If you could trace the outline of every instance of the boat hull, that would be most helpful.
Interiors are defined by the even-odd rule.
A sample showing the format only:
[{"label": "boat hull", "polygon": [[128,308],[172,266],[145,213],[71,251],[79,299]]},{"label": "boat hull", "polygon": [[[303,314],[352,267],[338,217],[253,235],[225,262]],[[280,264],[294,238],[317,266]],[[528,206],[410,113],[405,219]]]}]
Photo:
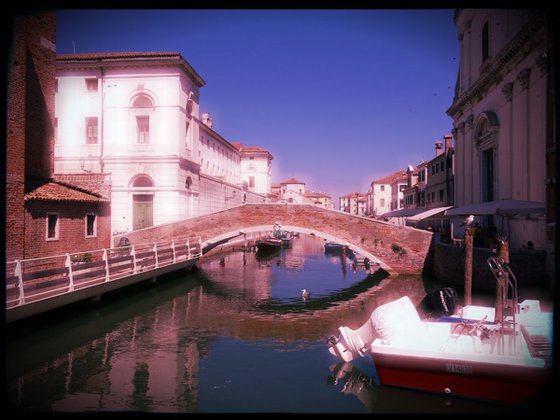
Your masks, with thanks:
[{"label": "boat hull", "polygon": [[421,358],[375,353],[371,353],[381,385],[385,385],[481,399],[487,399],[508,402],[528,402],[543,393],[547,375],[546,369],[530,367],[514,366],[498,366],[491,364],[460,360],[428,360]]}]

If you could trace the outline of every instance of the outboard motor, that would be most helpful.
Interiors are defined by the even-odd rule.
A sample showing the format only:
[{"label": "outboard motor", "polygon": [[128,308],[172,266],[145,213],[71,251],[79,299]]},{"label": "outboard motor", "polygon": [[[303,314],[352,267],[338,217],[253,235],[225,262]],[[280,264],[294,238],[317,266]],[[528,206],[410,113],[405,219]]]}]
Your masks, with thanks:
[{"label": "outboard motor", "polygon": [[446,287],[442,288],[439,288],[432,291],[425,296],[418,306],[418,310],[427,318],[433,319],[442,316],[449,316],[454,314],[460,308],[460,301],[459,296],[456,290],[450,287]]}]

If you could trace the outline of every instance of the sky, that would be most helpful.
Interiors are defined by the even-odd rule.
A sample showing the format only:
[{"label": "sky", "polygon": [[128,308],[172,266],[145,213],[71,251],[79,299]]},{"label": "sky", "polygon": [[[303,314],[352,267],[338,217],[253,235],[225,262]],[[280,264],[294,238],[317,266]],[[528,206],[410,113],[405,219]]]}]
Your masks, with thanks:
[{"label": "sky", "polygon": [[366,193],[373,180],[435,157],[435,143],[452,130],[452,120],[445,112],[452,104],[459,63],[459,43],[452,9],[391,10],[387,9],[313,10],[295,9],[171,10],[70,10],[57,10],[57,53],[77,53],[171,51],[179,52],[207,83],[200,90],[200,113],[208,112],[213,120],[213,129],[229,141],[264,148],[272,154],[272,183],[279,183],[293,177],[305,182],[307,190],[329,193],[338,209],[338,197],[356,191]]}]

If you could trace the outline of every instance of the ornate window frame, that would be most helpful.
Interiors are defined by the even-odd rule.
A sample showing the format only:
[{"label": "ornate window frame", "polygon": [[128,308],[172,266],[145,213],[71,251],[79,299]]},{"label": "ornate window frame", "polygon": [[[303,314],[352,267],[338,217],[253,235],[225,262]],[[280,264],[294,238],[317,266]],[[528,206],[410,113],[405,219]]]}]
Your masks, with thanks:
[{"label": "ornate window frame", "polygon": [[478,152],[486,150],[492,147],[496,149],[499,126],[499,121],[496,115],[493,111],[485,111],[478,115],[475,121],[474,126],[473,139],[475,147]]}]

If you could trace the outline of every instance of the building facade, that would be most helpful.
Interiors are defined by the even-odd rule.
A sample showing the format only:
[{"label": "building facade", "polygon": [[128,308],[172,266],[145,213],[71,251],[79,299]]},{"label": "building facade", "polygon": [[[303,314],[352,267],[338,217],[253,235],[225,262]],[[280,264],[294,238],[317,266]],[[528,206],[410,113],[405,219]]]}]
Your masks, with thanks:
[{"label": "building facade", "polygon": [[[553,184],[546,158],[556,150],[548,146],[553,144],[552,75],[550,59],[552,42],[546,15],[538,9],[457,9],[454,19],[458,29],[460,44],[460,67],[453,103],[446,113],[453,118],[455,145],[455,180],[454,203],[457,207],[502,199],[526,200],[544,203],[552,194]],[[549,201],[547,217],[525,217],[508,219],[510,248],[520,248],[530,240],[539,249],[552,247],[553,239],[545,224],[554,220]],[[497,223],[489,217],[483,223]]]},{"label": "building facade", "polygon": [[393,184],[403,185],[403,187],[397,187],[397,196],[394,198],[397,205],[403,197],[402,192],[399,200],[398,190],[403,189],[407,186],[408,180],[406,171],[400,170],[372,181],[366,202],[369,203],[368,214],[370,216],[378,217],[392,210],[397,210],[397,208],[393,208]]},{"label": "building facade", "polygon": [[424,196],[424,205],[420,206],[421,198],[417,199],[419,206],[429,209],[446,206],[450,206],[454,204],[454,157],[453,136],[448,134],[443,136],[444,141],[437,141],[435,145],[436,156],[426,163],[426,169]]},{"label": "building facade", "polygon": [[340,197],[339,198],[339,210],[345,212],[356,215],[366,215],[367,203],[367,194],[365,193],[353,192]]},{"label": "building facade", "polygon": [[199,90],[206,84],[201,77],[179,53],[171,52],[77,54],[58,55],[56,73],[56,120],[55,173],[81,172],[111,174],[112,233],[119,233],[177,221],[221,210],[247,202],[267,202],[268,196],[266,190],[267,181],[258,181],[259,188],[244,187],[241,173],[242,154],[238,148],[219,135],[213,128],[213,121],[207,113],[200,115]]}]

